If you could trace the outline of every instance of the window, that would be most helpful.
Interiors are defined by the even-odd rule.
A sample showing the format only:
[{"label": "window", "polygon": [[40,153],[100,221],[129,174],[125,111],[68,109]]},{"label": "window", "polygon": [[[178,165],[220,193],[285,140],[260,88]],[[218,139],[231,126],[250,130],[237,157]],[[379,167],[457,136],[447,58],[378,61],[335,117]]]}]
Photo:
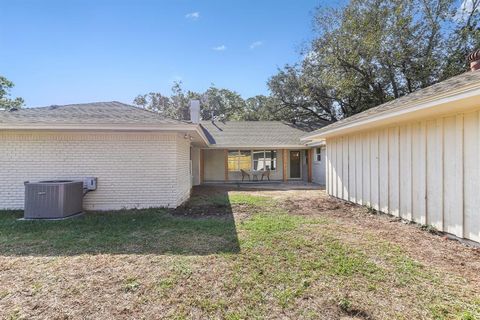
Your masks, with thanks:
[{"label": "window", "polygon": [[228,150],[228,171],[239,171],[242,169],[247,171],[250,170],[276,170],[277,162],[277,151],[273,150]]},{"label": "window", "polygon": [[276,170],[277,156],[277,152],[274,150],[265,150],[259,151],[255,150],[257,151],[253,151],[253,166],[254,170]]},{"label": "window", "polygon": [[250,150],[229,150],[228,153],[228,171],[240,171],[240,169],[247,170],[251,170],[251,165],[252,159]]},{"label": "window", "polygon": [[315,148],[315,161],[320,162],[322,161],[321,152],[321,148],[319,147],[320,148]]}]

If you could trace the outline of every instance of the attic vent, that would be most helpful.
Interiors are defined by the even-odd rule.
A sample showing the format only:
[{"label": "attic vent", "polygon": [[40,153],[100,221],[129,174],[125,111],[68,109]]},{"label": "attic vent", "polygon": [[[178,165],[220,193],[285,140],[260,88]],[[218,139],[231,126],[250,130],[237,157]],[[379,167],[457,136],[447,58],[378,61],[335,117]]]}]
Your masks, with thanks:
[{"label": "attic vent", "polygon": [[18,110],[18,108],[15,107],[8,110],[11,112],[19,111]]},{"label": "attic vent", "polygon": [[59,105],[52,105],[48,108],[51,110],[52,110],[56,109],[60,107]]}]

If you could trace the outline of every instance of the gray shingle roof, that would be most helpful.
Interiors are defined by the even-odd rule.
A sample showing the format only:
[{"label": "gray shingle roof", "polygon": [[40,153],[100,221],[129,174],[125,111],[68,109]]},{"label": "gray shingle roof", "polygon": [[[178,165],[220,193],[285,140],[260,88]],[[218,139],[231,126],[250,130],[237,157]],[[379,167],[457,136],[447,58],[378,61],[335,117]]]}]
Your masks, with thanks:
[{"label": "gray shingle roof", "polygon": [[329,125],[304,135],[304,138],[327,132],[331,130],[338,129],[346,125],[372,117],[391,112],[426,101],[436,98],[444,94],[474,85],[480,85],[480,71],[470,72],[470,71],[451,78],[428,87],[416,91],[412,93],[391,101],[357,114],[341,120]]},{"label": "gray shingle roof", "polygon": [[208,139],[212,147],[264,147],[287,146],[302,146],[300,139],[306,132],[297,128],[289,124],[278,121],[229,121],[225,122],[217,121],[202,121],[201,124],[204,128],[204,132]]},{"label": "gray shingle roof", "polygon": [[52,106],[36,108],[23,108],[16,111],[0,111],[0,124],[43,124],[47,125],[60,124],[102,124],[147,125],[170,124],[185,124],[185,122],[164,118],[159,113],[152,112],[119,102],[114,101],[112,102],[101,102],[81,104],[75,104],[59,106]]}]

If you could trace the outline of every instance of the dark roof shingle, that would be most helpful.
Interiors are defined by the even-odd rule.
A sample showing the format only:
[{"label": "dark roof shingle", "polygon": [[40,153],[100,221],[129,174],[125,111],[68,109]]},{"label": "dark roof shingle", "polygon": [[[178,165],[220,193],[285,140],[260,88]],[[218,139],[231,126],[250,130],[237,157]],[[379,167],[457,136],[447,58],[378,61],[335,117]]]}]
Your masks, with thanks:
[{"label": "dark roof shingle", "polygon": [[56,106],[57,105],[37,108],[24,108],[13,111],[0,111],[0,124],[103,124],[147,125],[168,124],[186,124],[183,122],[166,118],[157,113],[142,109],[123,103],[114,101],[112,102],[102,102]]},{"label": "dark roof shingle", "polygon": [[264,147],[287,146],[302,146],[300,139],[306,132],[289,124],[278,121],[229,121],[225,122],[217,121],[202,121],[201,124],[210,143],[214,147]]}]

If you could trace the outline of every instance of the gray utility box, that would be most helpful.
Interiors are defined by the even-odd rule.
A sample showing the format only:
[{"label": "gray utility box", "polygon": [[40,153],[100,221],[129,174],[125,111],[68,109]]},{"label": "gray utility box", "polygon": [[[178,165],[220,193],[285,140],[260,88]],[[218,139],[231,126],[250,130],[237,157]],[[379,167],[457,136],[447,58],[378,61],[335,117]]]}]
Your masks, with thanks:
[{"label": "gray utility box", "polygon": [[70,180],[54,180],[50,181],[30,182],[25,182],[25,198],[24,219],[55,219],[68,217],[82,212],[83,188],[83,182]]}]

